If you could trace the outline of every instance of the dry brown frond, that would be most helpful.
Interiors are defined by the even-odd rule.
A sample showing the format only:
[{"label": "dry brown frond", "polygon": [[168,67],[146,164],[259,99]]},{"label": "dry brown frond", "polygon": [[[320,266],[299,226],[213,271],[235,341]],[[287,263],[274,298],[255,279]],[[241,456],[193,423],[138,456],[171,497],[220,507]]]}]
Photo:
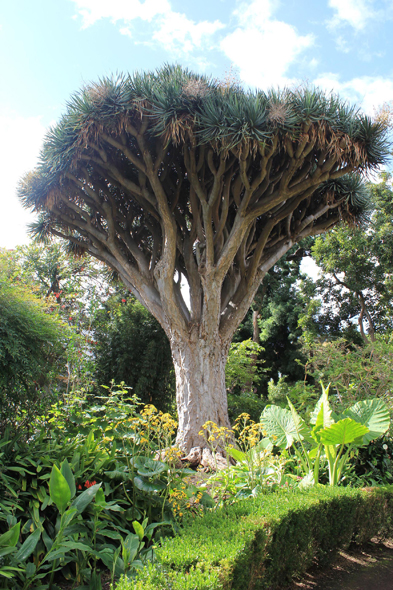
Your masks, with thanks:
[{"label": "dry brown frond", "polygon": [[110,94],[110,90],[107,86],[96,83],[91,83],[85,87],[85,91],[93,102],[97,104],[101,104],[108,98]]},{"label": "dry brown frond", "polygon": [[286,104],[280,103],[274,103],[270,105],[268,116],[267,119],[273,124],[284,124],[287,116],[288,108]]},{"label": "dry brown frond", "polygon": [[175,118],[170,121],[167,126],[164,133],[164,140],[168,145],[171,141],[174,145],[178,145],[181,143],[185,143],[187,138],[191,135],[192,125],[192,119],[188,114],[184,114],[179,117]]},{"label": "dry brown frond", "polygon": [[182,94],[188,98],[193,98],[197,99],[206,97],[210,91],[209,87],[203,80],[191,79],[183,86]]},{"label": "dry brown frond", "polygon": [[58,188],[54,188],[48,192],[45,203],[45,207],[46,207],[50,210],[52,210],[54,206],[60,199],[61,192]]}]

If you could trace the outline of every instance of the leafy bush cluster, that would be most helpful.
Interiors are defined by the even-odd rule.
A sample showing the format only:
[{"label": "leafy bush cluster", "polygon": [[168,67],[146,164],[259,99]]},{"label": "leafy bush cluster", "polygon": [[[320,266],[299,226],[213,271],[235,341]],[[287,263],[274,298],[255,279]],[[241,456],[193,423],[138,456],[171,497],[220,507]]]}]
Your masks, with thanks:
[{"label": "leafy bush cluster", "polygon": [[74,583],[74,587],[101,590],[100,571],[107,568],[114,578],[125,572],[131,575],[145,562],[154,559],[152,540],[155,529],[172,531],[178,529],[174,498],[185,490],[189,502],[201,504],[201,498],[196,498],[197,490],[182,483],[191,471],[175,469],[176,451],[164,461],[154,460],[155,455],[172,444],[176,423],[169,415],[158,411],[152,406],[146,406],[139,411],[136,397],[128,397],[128,391],[120,386],[99,398],[90,399],[87,395],[71,396],[68,403],[54,405],[49,415],[38,418],[29,441],[3,438],[0,442],[0,556],[0,579],[3,587],[18,590],[33,588],[50,589],[56,589],[55,580],[64,579]]},{"label": "leafy bush cluster", "polygon": [[53,399],[50,387],[55,380],[59,367],[59,360],[63,353],[64,328],[60,322],[47,315],[45,307],[35,297],[22,287],[11,287],[0,273],[0,435],[7,427],[15,427],[15,418],[27,422],[33,419],[34,413],[41,410]]}]

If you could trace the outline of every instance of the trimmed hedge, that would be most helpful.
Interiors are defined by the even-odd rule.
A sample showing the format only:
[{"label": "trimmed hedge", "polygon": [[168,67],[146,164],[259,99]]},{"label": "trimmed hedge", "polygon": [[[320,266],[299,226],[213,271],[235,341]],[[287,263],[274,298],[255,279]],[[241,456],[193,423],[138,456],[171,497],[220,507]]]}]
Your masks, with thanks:
[{"label": "trimmed hedge", "polygon": [[208,513],[202,518],[188,521],[176,537],[164,540],[157,550],[157,561],[139,573],[135,580],[121,580],[115,590],[272,590],[290,582],[293,576],[302,574],[315,562],[322,566],[330,562],[338,549],[347,547],[351,541],[362,543],[377,535],[387,535],[393,533],[393,486],[363,490],[344,488],[320,487],[301,492],[282,491],[243,501],[215,512]]}]

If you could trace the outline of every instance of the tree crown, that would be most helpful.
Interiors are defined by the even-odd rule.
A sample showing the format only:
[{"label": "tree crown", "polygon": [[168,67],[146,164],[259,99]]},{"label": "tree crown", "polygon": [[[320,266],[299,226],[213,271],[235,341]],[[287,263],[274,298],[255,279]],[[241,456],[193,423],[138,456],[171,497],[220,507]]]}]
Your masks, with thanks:
[{"label": "tree crown", "polygon": [[[222,324],[239,322],[264,274],[294,243],[307,236],[324,232],[342,219],[355,220],[364,209],[369,197],[360,175],[385,162],[388,155],[385,127],[339,99],[313,88],[277,91],[246,91],[237,86],[226,85],[175,66],[166,66],[156,72],[103,79],[72,96],[65,115],[47,134],[38,168],[21,182],[20,195],[25,205],[43,213],[33,230],[42,237],[49,234],[64,237],[116,269],[124,281],[164,325],[168,315],[175,317],[178,327],[191,320],[199,323],[209,302],[204,297],[210,279],[219,293],[217,308]],[[185,304],[180,289],[181,276],[185,277],[190,287],[190,312]]]}]

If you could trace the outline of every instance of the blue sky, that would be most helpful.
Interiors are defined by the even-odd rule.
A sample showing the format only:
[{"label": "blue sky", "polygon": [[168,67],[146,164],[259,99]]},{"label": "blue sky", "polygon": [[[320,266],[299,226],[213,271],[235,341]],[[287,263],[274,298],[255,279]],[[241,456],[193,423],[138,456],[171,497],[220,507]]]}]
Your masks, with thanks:
[{"label": "blue sky", "polygon": [[393,101],[393,0],[201,0],[192,2],[175,0],[2,0],[0,4],[0,64],[2,79],[0,86],[0,126],[1,142],[0,169],[2,181],[0,196],[0,247],[11,248],[26,241],[26,225],[32,216],[20,208],[15,192],[19,177],[35,165],[46,129],[59,118],[70,95],[86,83],[111,73],[154,69],[166,62],[175,62],[218,78],[234,76],[247,87],[291,86],[303,83],[313,84],[338,93],[370,114],[385,102]]}]

